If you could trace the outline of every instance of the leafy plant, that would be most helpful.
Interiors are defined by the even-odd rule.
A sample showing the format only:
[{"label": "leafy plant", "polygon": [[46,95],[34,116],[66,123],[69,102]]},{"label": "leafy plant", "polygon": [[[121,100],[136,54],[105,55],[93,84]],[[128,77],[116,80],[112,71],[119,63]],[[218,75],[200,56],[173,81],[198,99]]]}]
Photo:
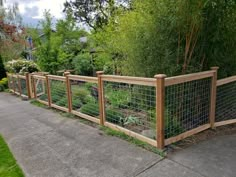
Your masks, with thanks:
[{"label": "leafy plant", "polygon": [[36,72],[40,71],[39,66],[35,63],[32,61],[30,61],[22,59],[17,59],[19,60],[13,60],[6,63],[6,70],[11,73],[18,73],[22,74],[26,72],[33,73],[31,72]]},{"label": "leafy plant", "polygon": [[120,89],[115,88],[117,89],[112,88],[112,86],[108,86],[106,89],[106,94],[106,98],[111,105],[117,107],[123,108],[127,108],[129,103],[131,99],[131,95],[129,91],[129,90],[124,89],[120,88]]},{"label": "leafy plant", "polygon": [[80,112],[91,116],[96,116],[94,117],[99,116],[99,105],[95,103],[89,103],[84,105],[80,108]]},{"label": "leafy plant", "polygon": [[67,107],[68,103],[68,101],[67,97],[63,97],[63,98],[56,102],[56,105],[64,107]]},{"label": "leafy plant", "polygon": [[105,113],[106,115],[106,120],[109,122],[122,125],[121,120],[123,119],[124,115],[116,110],[114,109],[109,108],[111,109],[106,109]]},{"label": "leafy plant", "polygon": [[139,125],[141,123],[139,119],[140,118],[135,117],[130,115],[131,116],[126,117],[123,119],[120,120],[123,122],[120,122],[124,125],[127,125],[132,124]]},{"label": "leafy plant", "polygon": [[72,97],[72,109],[74,110],[78,109],[83,105],[79,99]]},{"label": "leafy plant", "polygon": [[[164,122],[165,128],[165,138],[167,138],[175,136],[180,134],[184,132],[184,129],[181,124],[177,119],[175,116],[171,115],[171,113],[167,110],[165,110],[165,118]],[[148,112],[149,116],[151,119],[150,121],[152,122],[152,126],[155,127],[156,125],[156,111],[154,110],[149,110]]]}]

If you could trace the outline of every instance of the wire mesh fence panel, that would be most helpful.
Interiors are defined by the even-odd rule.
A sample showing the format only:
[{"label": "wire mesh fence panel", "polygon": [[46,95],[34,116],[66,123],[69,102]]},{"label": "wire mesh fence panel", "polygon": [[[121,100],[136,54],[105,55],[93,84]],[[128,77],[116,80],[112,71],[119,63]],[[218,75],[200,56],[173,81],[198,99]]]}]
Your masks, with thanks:
[{"label": "wire mesh fence panel", "polygon": [[132,84],[120,83],[108,81],[103,81],[104,85],[104,92],[105,96],[104,100],[105,108],[105,120],[110,123],[114,124],[129,130],[136,133],[140,134],[151,139],[156,139],[156,111],[155,109],[156,105],[155,96],[156,92],[155,91],[155,87]]},{"label": "wire mesh fence panel", "polygon": [[12,75],[8,74],[8,78],[9,88],[10,91],[14,92],[14,81]]},{"label": "wire mesh fence panel", "polygon": [[52,104],[65,108],[68,108],[68,103],[66,83],[64,79],[64,81],[60,80],[57,80],[49,78],[50,89],[51,99]]},{"label": "wire mesh fence panel", "polygon": [[19,81],[17,77],[17,75],[13,75],[13,85],[14,91],[16,94],[20,94],[19,85]]},{"label": "wire mesh fence panel", "polygon": [[36,99],[46,102],[48,102],[48,96],[47,91],[46,78],[40,78],[34,77],[34,83],[33,83],[35,86],[36,95]]},{"label": "wire mesh fence panel", "polygon": [[196,128],[209,123],[210,106],[211,84],[211,77],[202,79],[186,82],[169,86],[166,87],[165,106],[165,138],[167,139]]},{"label": "wire mesh fence panel", "polygon": [[84,81],[76,80],[70,80],[71,91],[72,101],[72,110],[77,112],[85,114],[93,117],[99,119],[99,111],[98,92],[98,84],[96,83],[92,83]]},{"label": "wire mesh fence panel", "polygon": [[20,82],[21,92],[22,95],[28,96],[27,85],[27,83],[25,78],[19,78]]},{"label": "wire mesh fence panel", "polygon": [[224,121],[234,119],[236,119],[236,81],[234,82],[228,83],[217,87],[216,107],[216,122]]}]

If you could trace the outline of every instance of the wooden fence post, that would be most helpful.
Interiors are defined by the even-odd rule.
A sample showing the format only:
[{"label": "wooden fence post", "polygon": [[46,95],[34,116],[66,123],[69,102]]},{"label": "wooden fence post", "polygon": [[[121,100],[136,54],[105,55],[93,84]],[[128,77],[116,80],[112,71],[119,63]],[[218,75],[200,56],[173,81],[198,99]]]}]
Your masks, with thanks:
[{"label": "wooden fence post", "polygon": [[19,75],[17,74],[18,88],[19,92],[19,96],[21,96],[22,95],[21,82]]},{"label": "wooden fence post", "polygon": [[48,100],[48,107],[51,107],[52,100],[51,97],[50,84],[48,76],[49,75],[45,75],[46,83],[47,92]]},{"label": "wooden fence post", "polygon": [[66,77],[66,84],[67,92],[68,106],[68,112],[71,113],[72,109],[72,97],[71,90],[71,86],[69,78],[70,72],[64,72],[64,76]]},{"label": "wooden fence post", "polygon": [[165,145],[165,141],[164,143],[165,137],[165,123],[164,125],[165,117],[165,81],[166,75],[162,74],[158,74],[160,75],[155,75],[156,81],[156,134],[157,146],[159,149],[163,149]]},{"label": "wooden fence post", "polygon": [[30,84],[30,82],[29,73],[27,72],[25,73],[26,79],[26,85],[28,97],[28,99],[31,99]]},{"label": "wooden fence post", "polygon": [[103,86],[102,75],[105,73],[102,71],[98,71],[96,72],[98,79],[98,92],[99,108],[99,113],[100,123],[103,127],[104,126],[105,120],[105,107],[104,103],[105,105],[104,100],[104,90]]},{"label": "wooden fence post", "polygon": [[32,75],[33,89],[33,94],[34,92],[33,96],[34,94],[34,99],[37,99],[37,93],[35,79],[33,75]]},{"label": "wooden fence post", "polygon": [[215,118],[216,106],[216,99],[217,83],[217,72],[219,68],[220,67],[211,67],[211,70],[215,71],[212,78],[211,85],[211,93],[210,108],[210,116],[209,114],[210,120],[210,124],[212,129],[214,129],[215,125],[214,126],[215,122]]}]

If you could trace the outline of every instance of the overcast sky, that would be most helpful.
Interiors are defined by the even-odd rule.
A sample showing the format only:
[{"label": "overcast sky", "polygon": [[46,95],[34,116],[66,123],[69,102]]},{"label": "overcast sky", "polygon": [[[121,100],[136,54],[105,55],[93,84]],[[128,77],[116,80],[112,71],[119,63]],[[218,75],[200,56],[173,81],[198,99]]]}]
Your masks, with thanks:
[{"label": "overcast sky", "polygon": [[39,20],[43,18],[43,12],[46,10],[50,10],[50,12],[55,19],[58,19],[63,18],[63,14],[62,12],[64,7],[63,4],[66,0],[6,0],[6,5],[12,4],[15,2],[17,2],[18,3],[20,12],[23,19],[23,22],[24,24],[36,26]]}]

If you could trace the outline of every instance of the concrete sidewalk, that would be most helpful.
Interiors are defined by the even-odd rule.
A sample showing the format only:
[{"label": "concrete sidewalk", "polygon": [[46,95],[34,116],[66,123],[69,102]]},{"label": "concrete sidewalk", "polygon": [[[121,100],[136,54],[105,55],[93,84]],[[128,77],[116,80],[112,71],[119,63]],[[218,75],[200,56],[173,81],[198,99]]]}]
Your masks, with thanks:
[{"label": "concrete sidewalk", "polygon": [[[179,152],[170,156],[170,159],[163,159],[159,156],[120,139],[105,135],[102,131],[87,125],[83,124],[76,120],[65,118],[52,111],[34,106],[29,103],[7,93],[0,93],[0,133],[5,139],[26,176],[31,177],[126,177],[132,177],[136,176],[141,177],[200,177],[204,176],[211,177],[223,176],[228,177],[235,177],[236,152],[235,135],[218,139],[212,141],[218,145],[216,146],[210,142],[210,141]],[[226,139],[228,140],[228,144],[220,143]],[[216,168],[219,164],[221,168]]]}]

